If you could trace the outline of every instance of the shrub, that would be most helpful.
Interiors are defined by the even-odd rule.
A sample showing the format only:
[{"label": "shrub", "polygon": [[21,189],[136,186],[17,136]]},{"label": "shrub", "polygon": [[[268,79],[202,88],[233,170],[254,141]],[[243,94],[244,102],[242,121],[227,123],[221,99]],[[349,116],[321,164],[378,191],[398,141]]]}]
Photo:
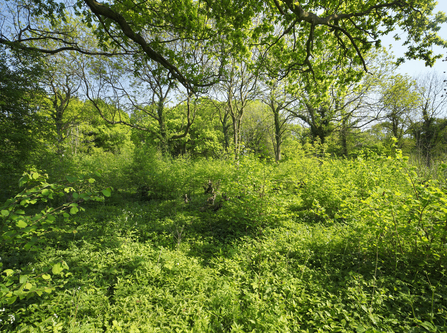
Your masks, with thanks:
[{"label": "shrub", "polygon": [[[104,196],[110,196],[110,189],[104,189],[102,193],[86,191],[82,192],[77,191],[78,187],[83,187],[94,182],[93,178],[84,179],[84,177],[68,177],[68,184],[47,184],[48,175],[33,170],[24,173],[18,185],[25,188],[13,198],[6,201],[1,207],[1,216],[0,235],[2,244],[9,248],[1,255],[6,256],[23,251],[38,251],[45,247],[46,240],[45,235],[55,227],[56,217],[62,216],[66,223],[71,216],[84,209],[79,206],[81,202],[93,200],[98,201],[104,200]],[[0,262],[1,275],[2,281],[0,285],[0,305],[14,303],[17,298],[21,299],[35,295],[52,292],[54,288],[51,283],[50,269],[53,274],[62,274],[63,269],[69,269],[64,261],[56,263],[51,267],[41,272],[36,272],[28,267],[3,267],[3,262]],[[49,203],[57,197],[65,197],[69,193],[69,199],[57,207],[45,207],[41,210],[41,205]]]}]

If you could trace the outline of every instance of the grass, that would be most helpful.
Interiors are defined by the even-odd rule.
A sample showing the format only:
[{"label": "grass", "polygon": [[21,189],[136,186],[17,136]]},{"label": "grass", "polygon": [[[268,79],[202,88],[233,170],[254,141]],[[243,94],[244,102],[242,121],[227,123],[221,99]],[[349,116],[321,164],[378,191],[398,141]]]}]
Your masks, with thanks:
[{"label": "grass", "polygon": [[[373,197],[373,190],[388,183],[388,188],[405,188],[404,173],[397,165],[384,160],[330,161],[300,160],[277,165],[262,163],[254,159],[247,159],[232,169],[217,160],[212,174],[207,170],[204,162],[191,163],[187,169],[176,173],[189,178],[175,189],[176,196],[169,198],[167,187],[162,198],[143,202],[122,194],[118,199],[87,205],[86,212],[76,215],[68,225],[61,220],[57,228],[45,235],[45,246],[35,255],[23,253],[16,255],[2,249],[3,265],[22,267],[28,264],[38,271],[57,260],[64,260],[69,266],[68,276],[53,276],[54,292],[18,301],[0,313],[2,331],[27,332],[407,332],[447,332],[447,282],[445,260],[437,246],[424,251],[406,247],[402,253],[392,244],[397,239],[384,231],[380,234],[370,220],[359,213],[368,209],[361,201]],[[217,199],[221,201],[223,192],[229,197],[217,211],[207,206],[202,187],[208,177],[219,177],[219,168],[223,168]],[[179,194],[184,190],[181,186],[187,186],[192,201],[185,203]],[[399,234],[403,241],[412,241],[412,234],[406,229]],[[173,186],[175,179],[165,179],[166,186]],[[165,170],[159,174],[169,178]],[[174,163],[165,168],[176,168]],[[155,172],[150,176],[157,181]]]}]

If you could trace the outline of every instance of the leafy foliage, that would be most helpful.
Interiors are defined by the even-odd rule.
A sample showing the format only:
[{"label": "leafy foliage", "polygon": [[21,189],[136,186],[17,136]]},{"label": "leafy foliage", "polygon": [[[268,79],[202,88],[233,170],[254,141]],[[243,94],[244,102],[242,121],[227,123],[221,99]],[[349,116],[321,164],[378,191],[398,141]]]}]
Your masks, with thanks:
[{"label": "leafy foliage", "polygon": [[[92,207],[81,215],[70,217],[70,223],[52,222],[51,232],[42,233],[45,244],[30,261],[37,271],[51,275],[51,281],[24,271],[18,275],[3,275],[4,279],[14,277],[15,289],[39,282],[42,298],[19,298],[2,313],[2,329],[20,332],[35,329],[46,331],[173,331],[178,330],[203,332],[258,331],[384,331],[388,332],[441,331],[445,328],[447,308],[444,301],[446,272],[445,241],[445,184],[441,180],[424,182],[397,150],[392,158],[367,152],[355,160],[316,158],[304,150],[279,165],[253,156],[243,156],[238,160],[204,160],[172,159],[147,149],[134,157],[135,181],[144,176],[152,190],[150,201],[135,201],[133,195]],[[62,261],[70,267],[69,273],[61,264],[51,273],[53,265]],[[43,189],[34,193],[44,200]],[[69,203],[64,211],[68,213],[73,207]],[[44,285],[51,289],[51,293],[45,293]],[[103,174],[114,175],[105,169]]]},{"label": "leafy foliage", "polygon": [[[20,181],[20,187],[25,187],[23,191],[5,202],[1,207],[1,216],[2,220],[0,229],[1,241],[3,245],[8,247],[8,251],[3,250],[2,255],[8,257],[15,256],[25,251],[39,252],[43,249],[47,241],[46,234],[51,231],[57,230],[55,223],[58,216],[63,216],[65,224],[69,221],[70,216],[84,210],[78,203],[91,200],[103,201],[105,196],[111,196],[111,189],[103,189],[102,194],[86,191],[81,193],[76,191],[74,186],[80,186],[83,182],[90,184],[95,182],[94,178],[83,179],[85,177],[68,177],[69,184],[50,184],[46,182],[48,176],[35,171],[25,172]],[[2,280],[0,298],[0,305],[11,304],[17,300],[32,296],[36,294],[40,296],[44,293],[49,293],[55,290],[50,284],[51,278],[47,269],[41,272],[29,271],[28,266],[21,269],[2,268]],[[42,203],[54,203],[56,197],[69,197],[66,202],[57,207],[46,207],[39,212],[37,206]],[[60,261],[51,266],[52,274],[59,274],[68,267],[64,261]],[[0,262],[1,269],[4,263]]]},{"label": "leafy foliage", "polygon": [[43,97],[43,91],[39,88],[38,81],[43,74],[42,65],[37,55],[26,52],[19,56],[12,50],[7,51],[2,45],[0,51],[0,153],[2,157],[0,163],[0,199],[5,200],[17,190],[7,179],[18,180],[26,165],[32,163],[34,156],[43,149],[39,141],[42,137],[42,133],[46,127],[42,117],[36,112],[39,108],[39,102]]}]

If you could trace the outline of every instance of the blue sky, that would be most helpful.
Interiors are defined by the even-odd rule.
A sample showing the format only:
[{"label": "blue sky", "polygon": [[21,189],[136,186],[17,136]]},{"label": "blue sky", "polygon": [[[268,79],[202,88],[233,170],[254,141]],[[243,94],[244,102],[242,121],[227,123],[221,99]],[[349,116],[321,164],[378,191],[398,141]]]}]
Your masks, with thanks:
[{"label": "blue sky", "polygon": [[[399,67],[398,71],[403,74],[406,73],[410,75],[415,77],[426,72],[432,70],[424,66],[424,61],[406,60],[404,64]],[[382,45],[388,48],[391,43],[392,47],[391,50],[397,58],[403,56],[405,48],[401,46],[401,41],[396,41],[392,38],[396,33],[395,31],[388,36],[382,39]],[[447,72],[447,62],[443,62],[439,60],[434,64],[433,70],[439,71],[440,73]],[[442,11],[447,14],[447,0],[439,0],[435,11]],[[439,33],[442,38],[447,39],[447,23],[444,23]],[[447,55],[447,50],[439,47],[434,47],[433,50],[436,54],[442,53],[441,54]]]}]

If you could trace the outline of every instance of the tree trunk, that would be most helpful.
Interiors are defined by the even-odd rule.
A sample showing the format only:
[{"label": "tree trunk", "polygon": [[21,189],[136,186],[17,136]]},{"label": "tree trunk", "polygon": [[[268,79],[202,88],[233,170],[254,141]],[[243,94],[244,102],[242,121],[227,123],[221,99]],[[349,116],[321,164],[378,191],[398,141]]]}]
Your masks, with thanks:
[{"label": "tree trunk", "polygon": [[279,115],[279,108],[274,109],[274,115],[275,135],[275,160],[280,162],[281,158],[281,150],[282,138],[281,125]]},{"label": "tree trunk", "polygon": [[160,98],[160,99],[157,104],[158,124],[159,122],[160,138],[161,142],[160,143],[160,147],[163,155],[165,155],[169,153],[169,143],[168,141],[166,127],[164,113],[164,99]]},{"label": "tree trunk", "polygon": [[223,147],[225,152],[228,152],[228,150],[230,143],[230,135],[229,131],[230,127],[230,124],[228,124],[228,114],[225,114],[221,120],[223,134],[224,138]]}]

